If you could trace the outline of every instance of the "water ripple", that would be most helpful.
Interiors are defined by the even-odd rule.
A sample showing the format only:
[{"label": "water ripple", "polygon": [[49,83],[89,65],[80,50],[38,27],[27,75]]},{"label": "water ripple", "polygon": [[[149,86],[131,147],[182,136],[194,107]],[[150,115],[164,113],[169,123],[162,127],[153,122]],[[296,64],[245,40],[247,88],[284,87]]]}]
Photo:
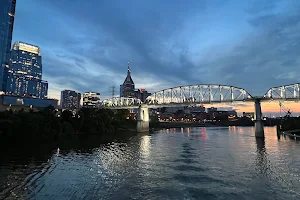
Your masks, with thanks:
[{"label": "water ripple", "polygon": [[[56,149],[50,154],[35,156],[27,156],[21,153],[15,153],[4,159],[0,166],[0,199],[239,199],[299,199],[300,177],[300,143],[288,138],[277,139],[275,128],[265,128],[266,136],[265,140],[255,139],[253,128],[234,128],[200,128],[163,130],[151,135],[139,134],[120,140],[116,139],[112,142],[89,148],[63,149],[58,153]],[[205,137],[201,136],[205,130]]]}]

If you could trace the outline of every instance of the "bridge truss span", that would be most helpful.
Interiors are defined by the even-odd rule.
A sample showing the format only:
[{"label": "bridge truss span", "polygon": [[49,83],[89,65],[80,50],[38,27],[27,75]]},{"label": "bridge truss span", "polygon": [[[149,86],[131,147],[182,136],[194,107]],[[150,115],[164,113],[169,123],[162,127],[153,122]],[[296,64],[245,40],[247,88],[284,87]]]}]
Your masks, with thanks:
[{"label": "bridge truss span", "polygon": [[199,85],[193,85],[176,87],[163,90],[154,93],[146,99],[145,103],[149,105],[161,105],[184,104],[202,104],[221,103],[225,103],[237,101],[244,101],[253,100],[253,97],[244,89],[232,86],[222,85],[213,85],[211,84],[207,85],[201,84]]},{"label": "bridge truss span", "polygon": [[264,96],[262,100],[264,99],[267,100],[273,100],[292,101],[299,101],[300,95],[300,83],[298,83],[294,84],[286,85],[275,87],[270,88]]},{"label": "bridge truss span", "polygon": [[102,103],[102,106],[106,108],[115,108],[119,109],[123,108],[125,109],[130,107],[131,108],[138,107],[143,103],[140,99],[127,97],[115,97],[113,98],[104,100]]}]

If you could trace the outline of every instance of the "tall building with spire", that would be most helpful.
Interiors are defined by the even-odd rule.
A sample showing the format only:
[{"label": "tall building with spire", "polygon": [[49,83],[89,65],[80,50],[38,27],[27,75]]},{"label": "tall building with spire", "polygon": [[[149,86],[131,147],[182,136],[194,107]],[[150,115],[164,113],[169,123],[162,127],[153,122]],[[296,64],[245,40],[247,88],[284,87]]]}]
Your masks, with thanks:
[{"label": "tall building with spire", "polygon": [[128,61],[128,68],[127,75],[122,85],[120,85],[120,96],[123,97],[134,97],[135,95],[135,85],[131,77],[131,69]]}]

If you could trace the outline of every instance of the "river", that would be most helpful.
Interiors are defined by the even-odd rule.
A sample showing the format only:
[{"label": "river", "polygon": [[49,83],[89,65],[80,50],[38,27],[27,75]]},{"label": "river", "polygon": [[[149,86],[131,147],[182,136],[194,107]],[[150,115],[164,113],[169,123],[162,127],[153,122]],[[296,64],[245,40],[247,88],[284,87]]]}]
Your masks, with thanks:
[{"label": "river", "polygon": [[0,166],[0,199],[137,199],[272,199],[300,199],[300,143],[290,138],[277,138],[276,129],[272,127],[265,127],[266,138],[263,140],[254,138],[254,128],[250,127],[209,128],[193,127],[161,130],[148,134],[136,134],[127,138],[119,139],[104,144],[100,144],[96,147],[85,147],[73,149],[54,149],[49,152],[38,151],[27,153],[27,151],[18,150],[11,152],[2,152]]}]

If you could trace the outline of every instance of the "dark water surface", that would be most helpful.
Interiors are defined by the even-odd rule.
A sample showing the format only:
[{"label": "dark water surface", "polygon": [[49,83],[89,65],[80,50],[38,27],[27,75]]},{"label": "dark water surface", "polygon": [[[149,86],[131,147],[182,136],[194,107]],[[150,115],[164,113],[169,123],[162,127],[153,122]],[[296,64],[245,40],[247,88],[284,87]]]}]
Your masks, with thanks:
[{"label": "dark water surface", "polygon": [[250,127],[206,128],[198,128],[188,128],[163,130],[150,134],[137,134],[129,138],[116,140],[110,143],[100,144],[95,148],[62,149],[45,152],[38,150],[29,153],[25,150],[17,150],[13,152],[2,152],[0,166],[0,199],[239,199],[300,199],[300,143],[290,138],[282,138],[278,140],[275,128],[265,128],[266,140],[257,140],[254,136],[254,129]]}]

